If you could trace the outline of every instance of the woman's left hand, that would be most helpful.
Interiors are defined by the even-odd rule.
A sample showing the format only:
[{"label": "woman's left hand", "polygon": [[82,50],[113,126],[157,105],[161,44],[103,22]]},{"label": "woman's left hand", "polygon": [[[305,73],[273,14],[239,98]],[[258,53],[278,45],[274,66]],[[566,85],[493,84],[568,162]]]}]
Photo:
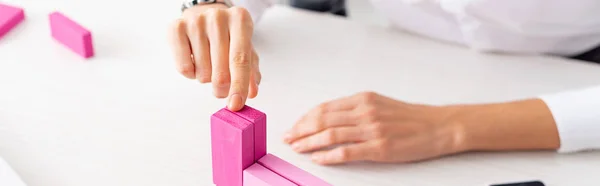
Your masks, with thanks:
[{"label": "woman's left hand", "polygon": [[284,141],[289,144],[295,151],[303,153],[312,152],[313,161],[320,164],[337,164],[355,161],[393,162],[410,162],[423,160],[460,152],[465,150],[462,140],[463,131],[459,125],[447,121],[451,111],[441,107],[411,104],[399,101],[372,92],[368,92],[324,103],[312,110],[297,122],[293,128],[286,135]]}]

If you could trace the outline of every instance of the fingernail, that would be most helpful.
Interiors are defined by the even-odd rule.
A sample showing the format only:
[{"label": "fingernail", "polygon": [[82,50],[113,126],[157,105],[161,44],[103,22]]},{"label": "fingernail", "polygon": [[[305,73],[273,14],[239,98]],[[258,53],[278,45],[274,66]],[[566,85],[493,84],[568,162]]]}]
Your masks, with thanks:
[{"label": "fingernail", "polygon": [[233,107],[235,106],[243,104],[242,103],[242,97],[238,94],[234,94],[230,97],[229,104],[230,105],[228,105],[230,109],[238,109]]}]

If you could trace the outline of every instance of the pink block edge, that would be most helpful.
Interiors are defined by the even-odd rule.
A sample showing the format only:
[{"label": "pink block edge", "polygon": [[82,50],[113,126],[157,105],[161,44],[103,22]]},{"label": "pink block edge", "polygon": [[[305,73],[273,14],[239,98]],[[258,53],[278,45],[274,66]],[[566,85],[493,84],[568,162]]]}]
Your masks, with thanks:
[{"label": "pink block edge", "polygon": [[289,163],[282,159],[281,159],[274,155],[270,153],[259,159],[258,163],[262,165],[266,168],[274,172],[296,184],[300,186],[332,186],[332,185],[317,177]]},{"label": "pink block edge", "polygon": [[297,185],[283,177],[275,173],[261,165],[256,163],[251,166],[243,171],[243,186],[297,186]]},{"label": "pink block edge", "polygon": [[[93,57],[95,53],[93,45],[93,40],[91,34],[89,30],[70,18],[60,12],[56,11],[49,14],[50,24],[53,31],[52,36],[61,43],[65,46],[70,49],[74,52],[86,59]],[[68,27],[70,30],[78,33],[78,37],[82,37],[81,40],[83,43],[83,48],[73,48],[68,42],[61,39],[55,36],[54,30],[58,27],[62,30],[64,26]],[[56,26],[60,24],[62,26]]]},{"label": "pink block edge", "polygon": [[[254,135],[252,123],[234,114],[226,109],[222,109],[211,115],[211,142],[213,173],[213,183],[220,185],[235,185],[242,184],[243,180],[243,170],[255,163],[254,158]],[[238,135],[232,139],[240,141],[234,142],[235,145],[239,145],[241,147],[224,147],[220,142],[224,140],[232,140],[231,135]],[[215,135],[215,132],[224,130],[232,132],[231,133]],[[221,152],[225,151],[224,155],[217,152]],[[238,154],[237,150],[241,150],[240,154]]]},{"label": "pink block edge", "polygon": [[267,154],[267,128],[266,124],[267,116],[266,114],[252,107],[246,105],[240,110],[234,113],[239,116],[249,121],[250,122],[254,123],[255,141],[254,140],[255,148],[255,161],[257,161],[261,158]]},{"label": "pink block edge", "polygon": [[251,122],[255,122],[258,120],[266,119],[266,114],[250,106],[246,105],[243,108],[238,111],[234,112],[234,113],[247,120]]},{"label": "pink block edge", "polygon": [[[8,15],[11,19],[8,20],[6,24],[0,25],[0,39],[8,33],[25,19],[25,13],[23,8],[18,7],[6,4],[4,4],[0,3],[0,9],[8,9],[14,11],[14,13],[10,15]],[[0,17],[8,16],[6,15],[9,13],[4,13],[0,12]]]}]

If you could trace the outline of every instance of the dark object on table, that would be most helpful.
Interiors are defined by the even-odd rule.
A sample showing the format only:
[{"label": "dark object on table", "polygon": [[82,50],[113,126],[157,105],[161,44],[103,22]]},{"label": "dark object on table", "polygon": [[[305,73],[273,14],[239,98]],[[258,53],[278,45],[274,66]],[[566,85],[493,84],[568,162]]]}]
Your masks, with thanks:
[{"label": "dark object on table", "polygon": [[542,182],[538,181],[532,181],[528,182],[512,183],[501,184],[489,185],[492,186],[545,186]]},{"label": "dark object on table", "polygon": [[346,9],[345,0],[290,0],[290,5],[293,7],[309,10],[321,12],[328,12],[337,15],[346,17],[347,15]]},{"label": "dark object on table", "polygon": [[573,59],[581,60],[591,62],[600,63],[600,43],[597,47],[581,54],[574,56],[570,57]]}]

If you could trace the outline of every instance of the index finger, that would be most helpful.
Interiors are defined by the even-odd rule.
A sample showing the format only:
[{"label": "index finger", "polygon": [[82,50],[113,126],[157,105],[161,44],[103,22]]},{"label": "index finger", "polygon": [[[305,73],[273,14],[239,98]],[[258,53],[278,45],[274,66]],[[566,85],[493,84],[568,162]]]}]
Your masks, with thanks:
[{"label": "index finger", "polygon": [[230,13],[230,56],[230,60],[231,85],[229,95],[229,110],[236,111],[242,108],[245,104],[248,94],[250,80],[251,66],[251,62],[253,57],[251,40],[253,33],[253,23],[249,13],[244,8],[233,7],[228,10]]},{"label": "index finger", "polygon": [[357,96],[347,96],[323,103],[310,111],[297,121],[294,125],[291,130],[287,131],[284,137],[284,142],[291,143],[297,140],[321,131],[331,127],[335,127],[347,125],[355,125],[359,115],[351,111],[360,103]]}]

